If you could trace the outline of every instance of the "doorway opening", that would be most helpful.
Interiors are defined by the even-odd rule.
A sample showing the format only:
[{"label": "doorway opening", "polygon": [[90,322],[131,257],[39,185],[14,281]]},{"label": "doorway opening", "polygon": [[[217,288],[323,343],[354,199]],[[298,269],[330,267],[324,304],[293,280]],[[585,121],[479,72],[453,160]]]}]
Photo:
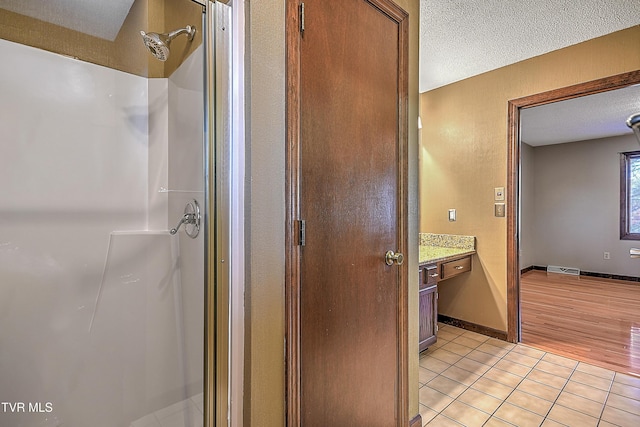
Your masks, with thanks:
[{"label": "doorway opening", "polygon": [[521,121],[523,110],[538,106],[543,106],[558,102],[611,91],[628,87],[640,83],[640,71],[634,71],[543,93],[509,101],[508,108],[508,179],[507,202],[508,211],[507,232],[507,300],[508,340],[512,342],[518,342],[522,340],[521,295],[521,271],[523,267],[523,256],[521,240],[523,234],[522,211],[523,198],[522,177],[522,167],[523,151],[527,149],[522,143],[522,126]]}]

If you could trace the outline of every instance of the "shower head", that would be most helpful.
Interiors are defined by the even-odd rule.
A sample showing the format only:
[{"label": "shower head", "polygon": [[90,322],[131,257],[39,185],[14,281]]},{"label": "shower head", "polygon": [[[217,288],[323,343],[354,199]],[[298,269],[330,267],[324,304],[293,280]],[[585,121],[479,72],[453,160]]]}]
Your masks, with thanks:
[{"label": "shower head", "polygon": [[144,44],[152,55],[160,61],[166,61],[168,58],[170,53],[169,46],[171,41],[180,34],[187,34],[189,41],[193,40],[196,31],[196,27],[188,25],[184,28],[167,33],[160,34],[151,32],[147,33],[140,31]]},{"label": "shower head", "polygon": [[632,115],[627,119],[626,123],[634,132],[637,138],[639,143],[640,143],[640,113],[635,113],[637,114]]}]

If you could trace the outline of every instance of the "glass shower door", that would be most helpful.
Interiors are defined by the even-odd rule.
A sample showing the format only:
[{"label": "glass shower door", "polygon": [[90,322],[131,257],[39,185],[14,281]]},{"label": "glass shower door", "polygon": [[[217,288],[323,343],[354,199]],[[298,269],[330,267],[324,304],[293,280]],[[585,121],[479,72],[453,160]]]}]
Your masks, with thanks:
[{"label": "glass shower door", "polygon": [[[0,426],[86,427],[203,426],[204,395],[205,252],[208,206],[205,195],[203,150],[205,140],[203,6],[190,0],[49,2],[32,7],[30,2],[0,2],[0,205]],[[139,31],[156,32],[171,52],[163,63],[146,49]],[[189,25],[197,28],[192,40],[183,32],[169,39],[170,32]],[[195,233],[195,205],[201,212],[200,233]],[[182,222],[174,235],[168,232]]]}]

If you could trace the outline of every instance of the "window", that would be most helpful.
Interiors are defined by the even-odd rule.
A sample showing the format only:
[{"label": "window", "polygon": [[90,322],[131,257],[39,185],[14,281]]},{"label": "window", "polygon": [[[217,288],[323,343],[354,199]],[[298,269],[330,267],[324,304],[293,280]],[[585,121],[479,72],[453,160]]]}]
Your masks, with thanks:
[{"label": "window", "polygon": [[621,153],[621,187],[620,194],[621,198],[620,227],[620,238],[624,240],[640,240],[640,151]]}]

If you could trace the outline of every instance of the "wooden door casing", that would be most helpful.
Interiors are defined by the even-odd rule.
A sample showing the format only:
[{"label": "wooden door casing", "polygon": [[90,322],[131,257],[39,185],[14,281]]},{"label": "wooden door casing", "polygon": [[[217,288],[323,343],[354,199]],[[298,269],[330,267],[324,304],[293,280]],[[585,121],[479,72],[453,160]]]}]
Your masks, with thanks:
[{"label": "wooden door casing", "polygon": [[[388,0],[350,0],[339,2],[305,0],[305,33],[299,31],[299,2],[288,2],[287,197],[287,425],[408,425],[407,267],[383,263],[386,250],[407,252],[407,14]],[[299,218],[306,223],[305,246],[299,246]]]},{"label": "wooden door casing", "polygon": [[507,106],[508,115],[507,152],[507,176],[508,180],[506,192],[507,220],[507,341],[515,343],[520,340],[520,276],[521,272],[520,257],[519,209],[520,205],[520,164],[521,160],[520,139],[520,109],[533,107],[608,91],[626,87],[640,83],[640,70],[637,70],[570,86],[515,99],[509,100]]}]

